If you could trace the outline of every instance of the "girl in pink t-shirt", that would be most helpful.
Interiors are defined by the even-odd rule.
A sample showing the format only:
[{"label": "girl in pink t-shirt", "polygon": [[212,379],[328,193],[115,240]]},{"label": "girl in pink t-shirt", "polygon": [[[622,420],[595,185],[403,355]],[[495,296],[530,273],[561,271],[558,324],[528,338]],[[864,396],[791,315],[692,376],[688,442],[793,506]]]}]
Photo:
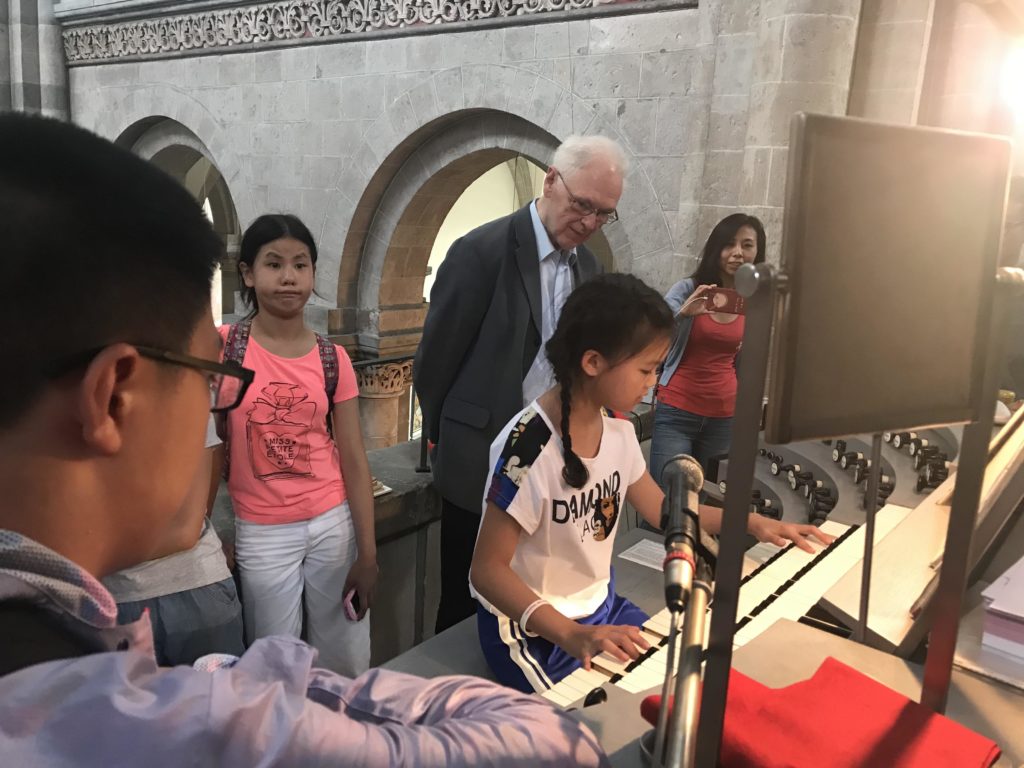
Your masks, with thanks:
[{"label": "girl in pink t-shirt", "polygon": [[[229,467],[228,485],[236,516],[236,560],[240,573],[247,642],[272,634],[300,635],[304,608],[309,642],[319,650],[319,665],[352,677],[368,669],[370,652],[368,610],[372,603],[378,573],[373,516],[372,482],[361,436],[355,374],[345,349],[320,341],[304,321],[303,310],[313,289],[317,250],[310,231],[293,215],[263,215],[251,224],[242,237],[238,266],[245,301],[252,307],[242,363],[256,374],[243,402],[228,415]],[[327,374],[332,346],[337,360],[337,383],[332,402],[328,403]],[[222,338],[237,345],[247,326],[221,327]],[[343,601],[351,591],[357,596],[358,620],[347,618]]]}]

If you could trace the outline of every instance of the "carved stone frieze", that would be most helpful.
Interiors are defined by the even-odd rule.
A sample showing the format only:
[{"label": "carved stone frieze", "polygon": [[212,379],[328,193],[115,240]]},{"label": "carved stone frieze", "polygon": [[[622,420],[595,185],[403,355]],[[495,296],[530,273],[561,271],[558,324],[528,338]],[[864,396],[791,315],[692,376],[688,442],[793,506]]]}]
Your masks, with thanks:
[{"label": "carved stone frieze", "polygon": [[413,360],[375,364],[361,365],[355,368],[356,377],[361,397],[387,397],[399,395],[408,387],[412,380]]},{"label": "carved stone frieze", "polygon": [[291,0],[129,21],[68,27],[62,33],[68,64],[171,54],[282,41],[304,41],[370,32],[597,7],[623,0]]}]

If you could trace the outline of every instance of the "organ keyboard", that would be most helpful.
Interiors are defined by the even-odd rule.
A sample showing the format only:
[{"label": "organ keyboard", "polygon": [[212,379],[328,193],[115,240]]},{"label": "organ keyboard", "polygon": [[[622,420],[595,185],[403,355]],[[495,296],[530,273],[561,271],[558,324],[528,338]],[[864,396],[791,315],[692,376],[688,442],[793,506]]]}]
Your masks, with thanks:
[{"label": "organ keyboard", "polygon": [[[815,552],[808,553],[791,544],[764,562],[741,582],[733,647],[742,646],[766,630],[779,619],[800,620],[837,581],[862,560],[865,528],[827,521],[821,527],[822,531],[837,538],[828,546],[809,540]],[[664,609],[644,623],[641,631],[653,647],[636,659],[624,663],[605,652],[593,658],[591,671],[580,668],[540,695],[560,706],[569,707],[596,688],[609,683],[631,693],[637,693],[662,685],[667,666],[670,614]],[[907,516],[910,510],[892,504],[878,511],[876,519],[876,544]]]}]

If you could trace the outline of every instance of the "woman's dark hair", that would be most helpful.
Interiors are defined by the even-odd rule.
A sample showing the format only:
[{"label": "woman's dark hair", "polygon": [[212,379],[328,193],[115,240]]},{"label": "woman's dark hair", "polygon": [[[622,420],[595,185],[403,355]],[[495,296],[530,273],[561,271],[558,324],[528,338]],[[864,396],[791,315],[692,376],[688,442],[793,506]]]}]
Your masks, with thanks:
[{"label": "woman's dark hair", "polygon": [[673,329],[673,315],[661,295],[633,275],[613,273],[598,276],[580,285],[567,299],[560,315],[556,329],[545,349],[560,388],[562,410],[561,423],[564,462],[563,477],[567,484],[581,489],[588,481],[588,473],[580,458],[573,452],[569,426],[572,386],[582,374],[580,370],[581,359],[586,351],[594,350],[615,365],[637,354],[659,337],[669,338]]},{"label": "woman's dark hair", "polygon": [[251,223],[242,236],[238,261],[238,276],[243,300],[251,307],[250,317],[260,311],[254,288],[245,287],[242,271],[243,263],[252,271],[258,253],[263,246],[275,240],[286,237],[300,241],[308,247],[314,270],[316,265],[318,256],[317,248],[312,234],[306,226],[297,216],[290,214],[266,214],[259,217]]},{"label": "woman's dark hair", "polygon": [[766,248],[766,237],[763,224],[757,217],[742,213],[736,213],[725,217],[714,227],[703,248],[698,266],[692,276],[696,285],[720,285],[721,277],[720,257],[722,252],[733,240],[742,227],[749,226],[755,231],[757,240],[757,253],[753,263],[760,263],[764,261]]}]

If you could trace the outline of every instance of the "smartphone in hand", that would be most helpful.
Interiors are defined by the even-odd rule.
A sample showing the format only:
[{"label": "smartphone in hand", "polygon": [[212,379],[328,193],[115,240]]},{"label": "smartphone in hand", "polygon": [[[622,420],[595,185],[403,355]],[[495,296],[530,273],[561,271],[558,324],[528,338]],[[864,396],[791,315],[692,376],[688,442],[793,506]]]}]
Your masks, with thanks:
[{"label": "smartphone in hand", "polygon": [[344,597],[343,606],[346,617],[351,621],[359,621],[360,603],[358,592],[353,587]]},{"label": "smartphone in hand", "polygon": [[712,287],[705,294],[706,300],[705,306],[708,312],[717,312],[729,314],[741,315],[745,313],[745,299],[733,289],[717,287]]}]

